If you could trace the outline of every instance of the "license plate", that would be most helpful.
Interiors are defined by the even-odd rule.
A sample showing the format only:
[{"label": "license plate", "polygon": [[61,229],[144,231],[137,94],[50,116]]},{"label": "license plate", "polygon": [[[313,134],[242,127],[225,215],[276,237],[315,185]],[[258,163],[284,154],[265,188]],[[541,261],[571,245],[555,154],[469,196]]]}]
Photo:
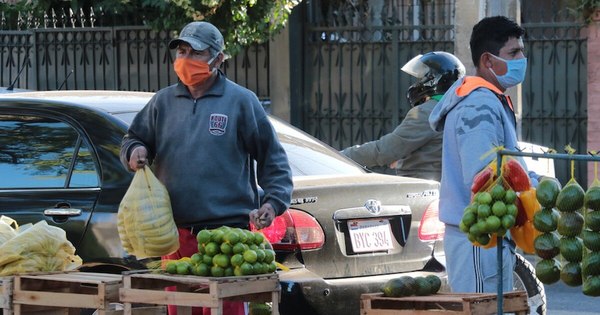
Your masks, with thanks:
[{"label": "license plate", "polygon": [[389,220],[385,219],[379,219],[375,220],[349,220],[348,223],[349,232],[351,240],[352,248],[354,252],[362,252],[385,251],[393,248],[391,228],[390,227]]}]

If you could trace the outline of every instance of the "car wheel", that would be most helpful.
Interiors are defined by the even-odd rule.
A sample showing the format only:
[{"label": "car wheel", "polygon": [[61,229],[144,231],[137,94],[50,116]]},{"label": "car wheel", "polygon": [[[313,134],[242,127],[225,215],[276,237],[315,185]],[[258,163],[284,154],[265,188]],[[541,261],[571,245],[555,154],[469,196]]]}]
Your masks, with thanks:
[{"label": "car wheel", "polygon": [[514,275],[513,286],[514,290],[523,290],[527,292],[528,300],[528,304],[530,308],[530,314],[546,315],[546,309],[547,305],[546,300],[545,290],[543,285],[536,276],[534,266],[522,256],[520,254],[516,254],[516,261],[514,271]]}]

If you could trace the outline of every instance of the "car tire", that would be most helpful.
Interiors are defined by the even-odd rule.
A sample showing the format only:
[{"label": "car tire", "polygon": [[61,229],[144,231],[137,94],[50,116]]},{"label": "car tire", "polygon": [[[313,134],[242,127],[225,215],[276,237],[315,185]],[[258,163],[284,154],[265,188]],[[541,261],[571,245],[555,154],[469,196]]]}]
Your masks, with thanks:
[{"label": "car tire", "polygon": [[536,277],[534,266],[521,255],[517,253],[514,271],[514,282],[513,287],[517,290],[524,290],[527,292],[528,300],[528,304],[530,308],[530,314],[546,315],[546,307],[547,307],[545,291],[544,287],[540,280]]}]

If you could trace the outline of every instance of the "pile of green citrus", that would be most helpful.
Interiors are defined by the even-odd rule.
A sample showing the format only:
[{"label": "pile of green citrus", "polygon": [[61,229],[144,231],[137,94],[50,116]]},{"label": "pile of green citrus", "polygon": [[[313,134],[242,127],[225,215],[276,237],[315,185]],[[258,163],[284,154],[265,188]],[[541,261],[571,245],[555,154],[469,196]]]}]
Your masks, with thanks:
[{"label": "pile of green citrus", "polygon": [[198,247],[198,252],[189,257],[167,262],[165,266],[165,271],[171,274],[190,275],[219,277],[228,276],[239,276],[272,273],[276,271],[275,254],[270,244],[261,233],[238,228],[224,226],[216,229],[200,231],[197,235]]},{"label": "pile of green citrus", "polygon": [[473,197],[471,202],[464,210],[463,215],[459,227],[467,236],[470,241],[475,244],[485,246],[489,244],[494,235],[500,236],[505,234],[507,230],[514,226],[518,212],[516,203],[517,195],[514,190],[505,188],[501,180],[499,180],[487,191],[477,192]]}]

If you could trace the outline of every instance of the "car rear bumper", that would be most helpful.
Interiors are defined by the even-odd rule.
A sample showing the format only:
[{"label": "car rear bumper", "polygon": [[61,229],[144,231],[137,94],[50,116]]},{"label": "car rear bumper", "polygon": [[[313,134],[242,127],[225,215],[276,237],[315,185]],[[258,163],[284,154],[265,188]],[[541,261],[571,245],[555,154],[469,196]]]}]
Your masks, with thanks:
[{"label": "car rear bumper", "polygon": [[442,290],[448,291],[447,276],[445,271],[437,272],[420,271],[405,273],[400,273],[376,276],[332,279],[324,279],[304,268],[279,272],[281,287],[280,313],[288,315],[301,315],[322,314],[333,315],[337,314],[344,315],[358,315],[360,311],[360,295],[364,293],[375,293],[380,292],[380,288],[387,280],[403,276],[409,276],[414,277],[435,274],[442,280]]}]

